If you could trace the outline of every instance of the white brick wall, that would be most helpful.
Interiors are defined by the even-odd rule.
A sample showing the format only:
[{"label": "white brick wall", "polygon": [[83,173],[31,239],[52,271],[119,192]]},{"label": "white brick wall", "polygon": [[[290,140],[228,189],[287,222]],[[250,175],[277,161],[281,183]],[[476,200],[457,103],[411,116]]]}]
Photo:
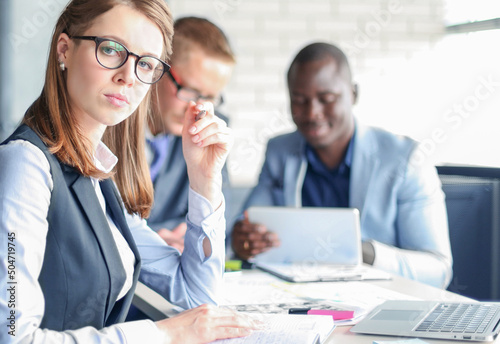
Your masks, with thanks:
[{"label": "white brick wall", "polygon": [[[443,33],[443,0],[167,0],[175,17],[194,15],[208,18],[221,27],[227,34],[237,55],[238,62],[233,76],[225,93],[226,104],[222,110],[229,116],[237,139],[229,162],[238,167],[231,176],[236,185],[255,183],[262,159],[263,150],[270,133],[274,135],[294,129],[289,114],[285,74],[292,57],[306,44],[315,41],[327,41],[339,44],[349,55],[356,79],[363,81],[358,109],[366,111],[372,107],[362,102],[371,98],[365,95],[364,85],[377,84],[372,79],[385,74],[398,62],[410,59],[419,51],[427,49],[440,39]],[[18,55],[13,61],[13,68],[21,74],[11,82],[16,98],[13,102],[12,128],[39,92],[42,86],[48,42],[57,16],[67,0],[10,0],[13,4],[13,28],[6,34],[22,36],[27,42],[20,45]],[[27,33],[29,37],[23,36],[25,30],[43,16],[44,23]],[[377,124],[377,119],[362,111],[357,111],[358,118],[364,116]],[[28,77],[36,79],[27,86],[22,82]],[[41,58],[33,59],[33,50]]]},{"label": "white brick wall", "polygon": [[[268,135],[294,129],[288,111],[288,100],[285,79],[285,74],[292,57],[306,44],[318,40],[338,43],[349,55],[355,75],[383,73],[388,64],[382,62],[394,59],[408,59],[417,51],[431,47],[443,34],[443,0],[238,0],[168,0],[175,17],[190,15],[203,16],[213,21],[226,32],[238,56],[238,63],[232,79],[225,93],[226,103],[223,110],[229,115],[237,139],[230,160],[232,183],[249,185],[256,182]],[[280,123],[269,128],[269,119],[283,116]]]},{"label": "white brick wall", "polygon": [[[359,83],[360,97],[354,113],[361,121],[414,137],[425,143],[430,141],[435,130],[444,130],[447,138],[445,143],[436,144],[428,155],[436,162],[500,166],[499,145],[500,79],[498,37],[499,29],[465,35],[443,35],[443,24],[445,16],[450,20],[449,12],[466,9],[468,5],[448,0],[166,0],[171,6],[174,16],[193,15],[206,17],[221,26],[228,35],[238,56],[238,64],[225,94],[226,101],[225,112],[230,116],[237,140],[229,161],[233,166],[232,180],[236,184],[252,184],[256,181],[266,141],[269,137],[294,128],[290,118],[285,73],[294,54],[307,43],[320,40],[338,43],[348,54],[353,68],[355,81]],[[10,4],[10,27],[3,34],[11,51],[9,62],[15,76],[2,81],[1,88],[7,84],[12,98],[10,113],[2,116],[2,124],[6,129],[0,135],[8,135],[16,126],[27,108],[40,93],[44,78],[48,46],[55,21],[67,0],[0,0]],[[445,117],[451,110],[455,120],[459,116],[454,109],[474,96],[484,78],[492,80],[493,88],[470,116],[461,120],[459,125]],[[496,0],[486,0],[470,9],[484,8],[485,12],[497,13]],[[462,14],[463,20],[470,16]]]}]

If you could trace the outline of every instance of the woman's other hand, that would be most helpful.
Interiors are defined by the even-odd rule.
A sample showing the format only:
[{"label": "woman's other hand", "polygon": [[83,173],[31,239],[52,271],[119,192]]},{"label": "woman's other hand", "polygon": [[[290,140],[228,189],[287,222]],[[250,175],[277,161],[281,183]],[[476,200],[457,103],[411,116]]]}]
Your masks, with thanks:
[{"label": "woman's other hand", "polygon": [[218,339],[222,339],[246,336],[259,329],[262,325],[255,320],[246,315],[240,314],[230,309],[220,308],[210,305],[205,304],[183,312],[173,317],[155,323],[166,335],[165,343],[172,343],[195,344],[208,343]]}]

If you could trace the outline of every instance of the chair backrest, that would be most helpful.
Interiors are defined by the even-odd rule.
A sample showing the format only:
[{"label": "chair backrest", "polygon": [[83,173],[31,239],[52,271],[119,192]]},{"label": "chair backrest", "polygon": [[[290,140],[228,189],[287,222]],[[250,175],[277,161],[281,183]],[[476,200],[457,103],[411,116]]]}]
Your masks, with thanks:
[{"label": "chair backrest", "polygon": [[500,300],[500,176],[500,169],[465,166],[437,166],[446,197],[451,247],[454,261],[453,268],[454,276],[448,290],[479,300]]}]

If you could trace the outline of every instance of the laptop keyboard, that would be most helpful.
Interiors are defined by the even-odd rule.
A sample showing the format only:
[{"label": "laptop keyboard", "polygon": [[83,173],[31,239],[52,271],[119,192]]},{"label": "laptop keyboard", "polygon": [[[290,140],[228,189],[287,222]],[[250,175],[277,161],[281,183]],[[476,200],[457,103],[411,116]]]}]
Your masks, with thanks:
[{"label": "laptop keyboard", "polygon": [[489,324],[500,308],[498,305],[482,304],[478,304],[444,303],[440,303],[419,325],[415,330],[419,332],[435,332],[458,333],[484,333]]}]

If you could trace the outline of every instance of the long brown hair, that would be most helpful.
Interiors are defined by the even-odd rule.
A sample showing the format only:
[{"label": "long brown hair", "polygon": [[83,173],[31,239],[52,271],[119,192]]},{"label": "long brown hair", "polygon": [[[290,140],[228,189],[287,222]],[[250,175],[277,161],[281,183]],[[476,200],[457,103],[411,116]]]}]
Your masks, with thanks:
[{"label": "long brown hair", "polygon": [[163,53],[162,58],[165,62],[172,53],[173,19],[169,9],[163,0],[72,0],[66,7],[57,22],[51,43],[44,87],[40,96],[27,111],[23,121],[38,133],[52,152],[61,162],[74,167],[83,175],[101,179],[112,177],[116,183],[123,199],[126,208],[129,213],[138,213],[143,218],[148,216],[153,202],[153,189],[145,156],[144,130],[150,97],[150,90],[134,113],[116,126],[106,128],[103,141],[119,159],[112,173],[106,174],[96,168],[90,144],[80,131],[71,110],[65,79],[58,63],[57,42],[60,34],[64,32],[71,36],[83,34],[93,23],[94,19],[119,4],[126,5],[140,12],[158,26],[163,36]]}]

